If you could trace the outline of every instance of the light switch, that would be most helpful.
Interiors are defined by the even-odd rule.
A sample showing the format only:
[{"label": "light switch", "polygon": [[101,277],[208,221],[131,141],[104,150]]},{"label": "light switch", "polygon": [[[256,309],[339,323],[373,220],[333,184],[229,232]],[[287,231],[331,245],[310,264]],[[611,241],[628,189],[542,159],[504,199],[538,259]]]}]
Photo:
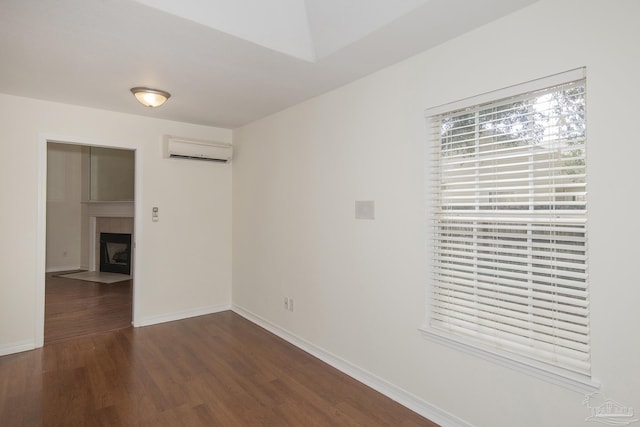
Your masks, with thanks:
[{"label": "light switch", "polygon": [[152,210],[152,220],[153,222],[157,222],[159,220],[159,216],[158,214],[159,210],[158,207],[153,207]]}]

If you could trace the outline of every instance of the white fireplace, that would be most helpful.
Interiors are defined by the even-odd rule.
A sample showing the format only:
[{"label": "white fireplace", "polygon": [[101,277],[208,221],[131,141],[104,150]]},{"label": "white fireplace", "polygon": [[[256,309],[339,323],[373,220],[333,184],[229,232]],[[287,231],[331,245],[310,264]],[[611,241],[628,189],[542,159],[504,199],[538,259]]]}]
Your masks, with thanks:
[{"label": "white fireplace", "polygon": [[[100,266],[100,234],[104,233],[131,234],[132,247],[135,241],[134,234],[134,202],[86,202],[87,212],[89,220],[89,271],[98,271]],[[130,260],[131,266],[133,266],[133,259]]]}]

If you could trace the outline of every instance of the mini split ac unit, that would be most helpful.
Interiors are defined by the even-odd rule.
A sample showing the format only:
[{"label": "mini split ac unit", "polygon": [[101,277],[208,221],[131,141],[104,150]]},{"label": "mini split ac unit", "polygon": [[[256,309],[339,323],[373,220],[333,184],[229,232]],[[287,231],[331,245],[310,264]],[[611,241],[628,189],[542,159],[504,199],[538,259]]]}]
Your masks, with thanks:
[{"label": "mini split ac unit", "polygon": [[163,157],[168,158],[190,159],[211,161],[227,163],[232,160],[232,145],[230,144],[210,141],[206,141],[184,138],[166,135],[163,142]]}]

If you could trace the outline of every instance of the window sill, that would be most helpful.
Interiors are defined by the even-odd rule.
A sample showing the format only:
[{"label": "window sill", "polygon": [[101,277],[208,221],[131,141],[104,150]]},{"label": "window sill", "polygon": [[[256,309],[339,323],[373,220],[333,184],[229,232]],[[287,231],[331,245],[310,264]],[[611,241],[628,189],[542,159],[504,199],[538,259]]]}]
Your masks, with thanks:
[{"label": "window sill", "polygon": [[569,389],[575,391],[587,394],[599,390],[600,384],[591,377],[560,368],[555,367],[511,353],[505,352],[464,339],[456,337],[426,325],[419,328],[425,338],[438,343],[512,369],[517,371]]}]

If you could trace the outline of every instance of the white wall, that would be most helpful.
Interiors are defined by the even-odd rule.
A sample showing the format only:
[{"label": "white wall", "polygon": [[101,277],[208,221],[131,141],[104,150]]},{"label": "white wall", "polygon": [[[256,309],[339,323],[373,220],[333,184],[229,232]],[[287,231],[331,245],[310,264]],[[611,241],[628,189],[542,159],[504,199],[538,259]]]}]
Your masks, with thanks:
[{"label": "white wall", "polygon": [[48,226],[46,232],[46,272],[78,269],[81,265],[81,240],[82,208],[81,204],[82,176],[82,146],[74,145],[52,143],[47,146],[47,201],[46,218]]},{"label": "white wall", "polygon": [[[640,339],[637,332],[640,321],[640,285],[637,272],[639,231],[636,164],[640,154],[636,115],[640,89],[637,84],[640,1],[543,0],[526,9],[347,86],[234,131],[236,154],[233,172],[233,250],[233,303],[266,322],[427,402],[476,426],[582,426],[590,413],[582,404],[583,394],[426,340],[418,330],[424,315],[425,287],[425,155],[426,129],[423,111],[427,108],[575,68],[587,66],[590,279],[593,374],[607,396],[640,412]],[[376,200],[375,221],[354,220],[354,200]],[[295,312],[283,308],[284,295],[295,298]]]},{"label": "white wall", "polygon": [[[140,175],[136,207],[141,214],[135,231],[137,248],[134,293],[136,324],[145,324],[228,308],[231,302],[231,169],[229,165],[162,158],[162,135],[167,134],[231,142],[231,130],[186,124],[4,95],[0,95],[0,115],[2,122],[0,138],[3,154],[0,158],[0,197],[4,202],[0,220],[3,238],[0,242],[0,355],[37,346],[37,312],[43,308],[36,303],[41,279],[37,273],[39,269],[44,272],[44,265],[38,265],[38,184],[39,176],[38,165],[43,143],[43,135],[54,135],[62,141],[136,149],[136,173]],[[151,222],[152,206],[159,206],[160,222]]]},{"label": "white wall", "polygon": [[96,147],[91,147],[89,157],[90,161],[89,188],[89,199],[93,201],[130,201],[134,200],[135,174],[135,152],[129,150],[125,150]]}]

